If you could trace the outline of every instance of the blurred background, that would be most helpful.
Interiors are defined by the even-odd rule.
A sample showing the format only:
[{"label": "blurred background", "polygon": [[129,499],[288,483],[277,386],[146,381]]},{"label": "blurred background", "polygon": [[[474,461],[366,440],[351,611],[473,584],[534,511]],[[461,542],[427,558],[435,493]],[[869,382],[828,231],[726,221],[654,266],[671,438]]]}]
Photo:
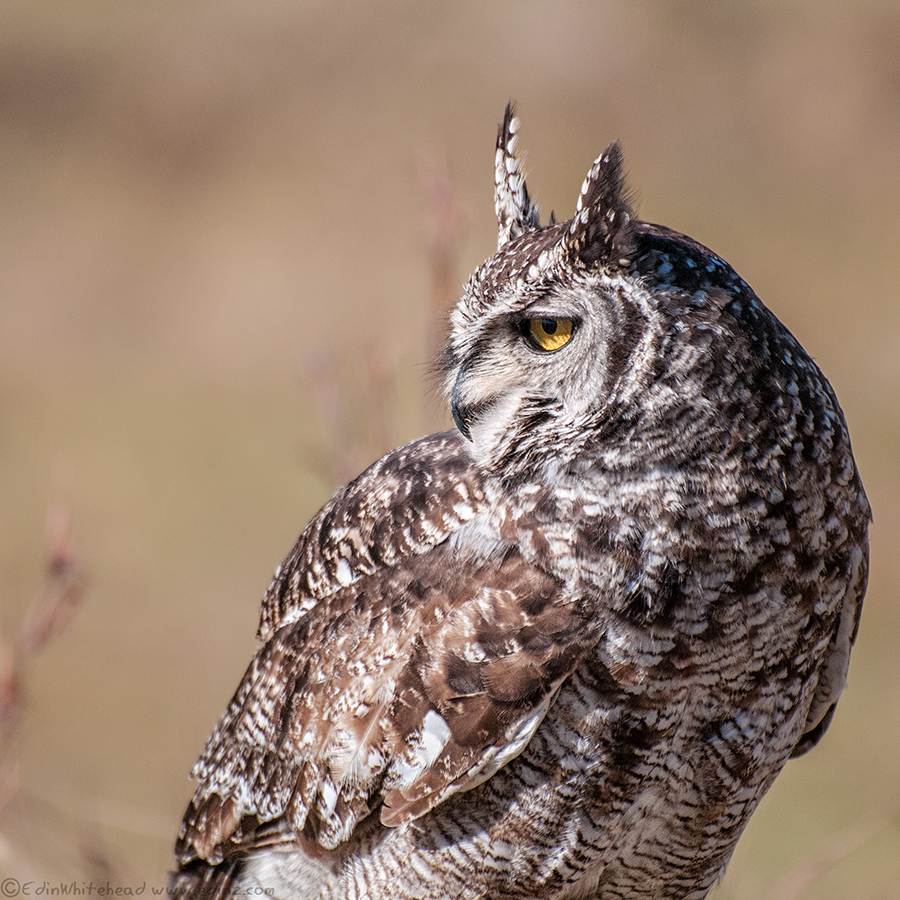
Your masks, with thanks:
[{"label": "blurred background", "polygon": [[716,899],[900,897],[900,610],[898,606],[900,489],[900,4],[895,0],[713,0],[380,2],[305,0],[81,0],[9,0],[0,6],[0,645],[0,876],[161,887],[176,829],[192,788],[187,774],[250,658],[261,595],[301,528],[336,486],[388,448],[449,422],[428,365],[444,326],[438,309],[457,296],[466,277],[496,246],[492,184],[494,135],[507,100],[518,99],[530,186],[545,212],[569,218],[589,164],[613,138],[622,140],[641,216],[688,233],[727,258],[818,360],[841,398],[874,512],[871,583],[847,692],[827,737],[811,755],[789,764],[751,823]]}]

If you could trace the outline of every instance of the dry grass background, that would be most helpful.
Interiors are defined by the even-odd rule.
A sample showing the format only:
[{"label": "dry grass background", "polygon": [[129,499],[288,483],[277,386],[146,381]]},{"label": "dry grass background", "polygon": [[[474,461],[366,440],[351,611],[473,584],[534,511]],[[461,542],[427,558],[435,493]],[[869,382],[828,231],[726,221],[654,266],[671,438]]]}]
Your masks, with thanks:
[{"label": "dry grass background", "polygon": [[540,2],[325,2],[321,0],[154,0],[6,0],[0,13],[0,630],[11,640],[42,586],[46,511],[61,507],[71,512],[71,541],[87,579],[80,607],[61,635],[17,663],[20,720],[6,735],[0,766],[0,873],[22,879],[107,879],[118,885],[162,884],[175,829],[191,789],[186,775],[250,657],[259,600],[277,563],[343,473],[444,421],[427,369],[435,210],[421,173],[448,171],[461,228],[453,259],[456,286],[493,248],[492,142],[506,100],[519,99],[532,186],[545,211],[570,216],[584,172],[609,140],[621,138],[643,217],[687,231],[729,259],[818,359],[842,399],[874,510],[872,581],[847,693],[827,738],[812,755],[789,765],[749,826],[717,899],[900,897],[900,608],[896,602],[900,564],[900,403],[900,6],[895,0]]}]

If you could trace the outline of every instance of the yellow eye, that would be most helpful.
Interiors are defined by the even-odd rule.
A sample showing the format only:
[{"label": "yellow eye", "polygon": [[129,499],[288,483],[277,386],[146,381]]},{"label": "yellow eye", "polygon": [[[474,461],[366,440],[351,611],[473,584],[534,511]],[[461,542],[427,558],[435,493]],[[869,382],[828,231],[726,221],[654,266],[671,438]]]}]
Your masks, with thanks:
[{"label": "yellow eye", "polygon": [[558,350],[569,341],[573,333],[573,320],[569,318],[561,318],[544,317],[527,319],[528,334],[536,347],[547,352]]}]

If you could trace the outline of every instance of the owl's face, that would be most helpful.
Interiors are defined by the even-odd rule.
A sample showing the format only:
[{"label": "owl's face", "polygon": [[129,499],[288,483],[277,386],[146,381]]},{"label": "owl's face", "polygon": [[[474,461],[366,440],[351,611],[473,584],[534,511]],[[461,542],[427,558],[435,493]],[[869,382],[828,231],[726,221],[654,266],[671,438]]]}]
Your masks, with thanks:
[{"label": "owl's face", "polygon": [[633,295],[640,287],[619,273],[573,268],[560,248],[569,226],[565,223],[516,237],[473,275],[452,317],[452,331],[446,352],[447,386],[454,418],[461,432],[471,441],[472,454],[490,468],[497,468],[510,453],[534,457],[540,454],[540,435],[581,434],[601,412],[621,369],[622,358],[632,350],[640,331]]}]

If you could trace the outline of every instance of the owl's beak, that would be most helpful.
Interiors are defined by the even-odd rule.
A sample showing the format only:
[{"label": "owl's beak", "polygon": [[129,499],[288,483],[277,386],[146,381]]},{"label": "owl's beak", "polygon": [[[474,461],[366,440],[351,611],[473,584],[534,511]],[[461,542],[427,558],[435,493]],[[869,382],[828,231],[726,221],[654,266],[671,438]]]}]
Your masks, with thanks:
[{"label": "owl's beak", "polygon": [[459,377],[453,387],[453,391],[450,395],[450,410],[453,414],[453,420],[463,437],[468,441],[472,441],[472,434],[469,430],[472,420],[472,413],[469,407],[460,405],[459,398]]},{"label": "owl's beak", "polygon": [[470,427],[473,420],[472,408],[462,405],[460,383],[465,373],[465,369],[463,367],[458,375],[451,393],[451,411],[457,427],[461,433],[467,440],[472,441]]}]

